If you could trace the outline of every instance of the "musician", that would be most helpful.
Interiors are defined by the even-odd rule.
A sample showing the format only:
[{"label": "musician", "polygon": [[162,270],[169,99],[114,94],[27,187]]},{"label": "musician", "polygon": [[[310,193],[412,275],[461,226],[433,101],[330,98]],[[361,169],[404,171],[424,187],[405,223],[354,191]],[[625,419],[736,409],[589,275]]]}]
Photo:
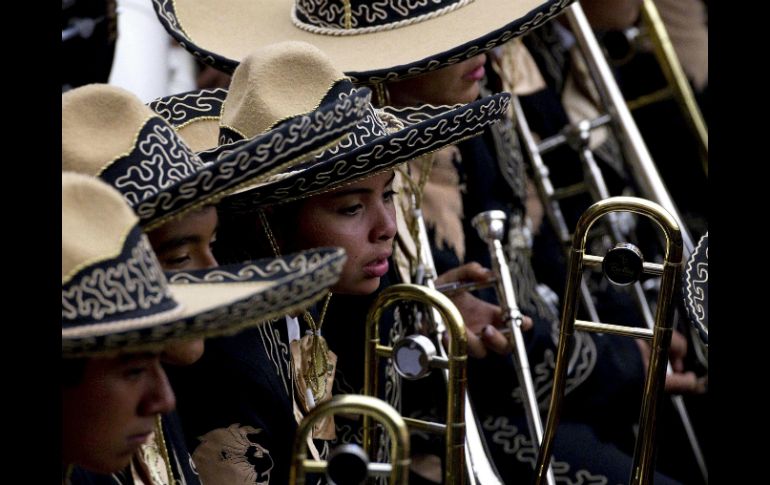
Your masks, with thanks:
[{"label": "musician", "polygon": [[[505,210],[511,220],[535,212],[535,219],[542,219],[542,208],[533,198],[533,190],[526,174],[520,149],[511,138],[510,125],[500,124],[487,129],[484,136],[459,143],[456,149],[446,149],[434,155],[432,169],[423,193],[423,212],[433,239],[433,250],[439,271],[471,260],[489,266],[488,250],[469,223],[472,214],[491,209]],[[626,481],[631,464],[630,451],[616,444],[620,440],[613,425],[620,421],[627,424],[628,432],[637,415],[645,369],[640,350],[646,349],[645,344],[611,336],[596,337],[577,334],[575,355],[577,371],[569,378],[568,416],[563,417],[556,445],[554,470],[557,476],[573,480],[589,475],[597,480]],[[469,363],[469,386],[497,467],[506,482],[530,478],[537,453],[529,438],[510,358],[491,353],[484,359],[471,359]],[[551,290],[537,283],[528,252],[532,247],[518,248],[508,246],[508,254],[514,265],[513,274],[522,311],[534,316],[535,329],[525,336],[541,407],[550,392],[551,378],[548,361],[554,354],[558,327],[557,298]],[[391,103],[423,102],[437,98],[445,102],[463,102],[474,90],[484,73],[483,60],[471,59],[462,63],[408,80],[386,84]],[[546,88],[537,71],[516,73],[520,91],[537,91]],[[517,67],[535,68],[535,63],[522,46],[514,42],[502,48],[518,61]],[[693,389],[695,376],[691,373],[674,376],[666,383],[669,390]],[[679,334],[671,351],[676,371],[682,371],[683,340]],[[662,475],[656,478],[656,483],[674,483]],[[412,165],[412,174],[421,172]]]},{"label": "musician", "polygon": [[[240,297],[213,287],[217,284],[206,283],[205,294],[196,283],[182,284],[168,282],[141,229],[138,218],[117,190],[96,178],[72,172],[62,172],[62,417],[62,483],[190,483],[180,472],[181,460],[190,460],[179,448],[165,446],[169,427],[161,424],[161,416],[174,410],[175,398],[161,363],[162,353],[186,347],[189,340],[200,340],[202,336],[229,333],[258,322],[262,312],[282,311],[281,303],[260,306],[258,310],[245,311],[246,307],[266,299],[271,300],[283,290],[280,279],[290,276],[280,270],[273,280],[252,281],[237,277]],[[255,263],[252,267],[280,263],[272,260]],[[238,272],[248,267],[232,268]],[[209,275],[201,271],[204,281]]]},{"label": "musician", "polygon": [[[182,176],[192,178],[227,162],[228,158],[222,158],[205,168],[187,145],[169,126],[133,95],[122,89],[104,85],[94,85],[72,90],[65,94],[62,101],[63,131],[63,169],[93,175],[95,167],[99,169],[99,175],[116,188],[123,190],[123,194],[136,210],[141,199],[121,182],[146,161],[140,147],[159,139],[153,130],[143,138],[143,128],[150,126],[166,134],[166,145],[157,142],[153,148],[173,161],[174,165],[154,164],[154,177],[144,178],[144,191],[160,194],[168,199],[174,199],[173,185],[180,182],[179,166],[189,165],[190,172]],[[218,224],[217,209],[211,205],[198,206],[226,189],[225,176],[221,176],[219,183],[195,186],[181,202],[177,198],[176,209],[182,214],[170,220],[158,213],[142,218],[147,236],[162,269],[166,271],[199,270],[218,267],[212,251]],[[177,416],[165,409],[162,421],[163,436],[153,436],[149,443],[140,447],[129,467],[110,476],[79,471],[71,483],[132,483],[136,480],[154,484],[169,483],[171,478],[188,485],[200,482],[187,450]],[[190,365],[199,359],[204,351],[204,338],[170,342],[158,356],[164,365]],[[88,134],[113,141],[103,152],[94,151]],[[165,447],[173,460],[170,479],[158,452]],[[245,165],[239,165],[229,172],[230,177],[241,179],[248,176]],[[235,149],[234,155],[246,155],[257,146]],[[131,145],[128,150],[119,141],[127,132]],[[259,149],[266,148],[270,142],[266,141]],[[110,155],[121,155],[115,159]],[[136,131],[141,135],[134,138]]]},{"label": "musician", "polygon": [[[343,246],[349,255],[340,280],[314,314],[296,312],[234,338],[215,339],[207,344],[207,351],[198,363],[171,376],[180,396],[180,413],[197,467],[205,483],[231,483],[235,478],[257,483],[284,483],[287,479],[291,445],[298,420],[316,404],[338,392],[359,392],[363,382],[348,382],[334,367],[362,367],[361,359],[354,361],[347,356],[348,347],[337,347],[328,336],[332,328],[344,334],[349,325],[363,332],[363,312],[358,320],[349,313],[355,305],[365,311],[366,296],[375,293],[387,271],[397,224],[393,200],[394,166],[433,147],[450,143],[477,126],[461,123],[441,131],[434,129],[447,119],[467,117],[482,127],[502,114],[504,96],[497,95],[467,106],[434,108],[417,123],[410,118],[373,110],[356,127],[351,138],[309,162],[281,172],[268,181],[225,198],[220,205],[220,223],[215,250],[218,260],[233,261],[259,254],[273,254],[321,245]],[[331,99],[354,87],[320,51],[306,44],[282,43],[255,51],[239,65],[223,107],[221,125],[230,127],[233,119],[255,119],[251,97],[271,91],[259,82],[260,73],[285,73],[289,69],[299,69],[306,75],[292,86],[294,100],[306,98],[309,110],[320,102],[311,95]],[[312,454],[324,456],[333,437],[345,442],[359,434],[331,421],[314,432],[315,443],[309,447]],[[345,313],[340,321],[331,317],[339,300]],[[401,144],[410,132],[425,144]],[[221,397],[213,403],[195,398],[202,393]],[[331,371],[313,375],[314,362]],[[282,102],[281,90],[273,94]],[[356,342],[362,350],[363,336]]]}]

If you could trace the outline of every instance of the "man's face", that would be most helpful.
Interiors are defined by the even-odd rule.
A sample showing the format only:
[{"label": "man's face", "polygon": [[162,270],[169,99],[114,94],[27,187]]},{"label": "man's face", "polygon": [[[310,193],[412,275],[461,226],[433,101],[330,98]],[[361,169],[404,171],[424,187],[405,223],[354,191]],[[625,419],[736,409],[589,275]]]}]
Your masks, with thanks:
[{"label": "man's face", "polygon": [[480,81],[485,74],[484,65],[486,61],[486,54],[480,54],[461,62],[412,78],[387,84],[393,104],[406,106],[423,104],[442,105],[466,104],[472,102],[480,95]]},{"label": "man's face", "polygon": [[[215,240],[218,223],[218,216],[215,207],[207,206],[199,210],[193,211],[176,220],[171,221],[149,232],[148,237],[162,267],[165,271],[184,270],[194,270],[211,268],[219,266],[212,252],[212,246]],[[198,360],[204,352],[204,340],[200,338],[180,341],[168,345],[163,356],[163,362],[174,365],[190,365]]]},{"label": "man's face", "polygon": [[89,470],[101,473],[113,473],[128,465],[132,456],[153,432],[156,415],[174,410],[175,398],[157,354],[127,354],[122,356],[89,359],[86,363],[81,381],[76,386],[62,387],[62,446],[64,463],[75,464]]}]

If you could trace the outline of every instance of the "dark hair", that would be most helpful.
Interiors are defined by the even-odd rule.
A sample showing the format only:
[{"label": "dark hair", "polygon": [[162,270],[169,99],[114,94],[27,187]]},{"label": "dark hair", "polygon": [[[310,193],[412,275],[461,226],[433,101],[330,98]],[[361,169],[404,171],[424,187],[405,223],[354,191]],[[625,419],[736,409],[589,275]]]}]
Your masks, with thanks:
[{"label": "dark hair", "polygon": [[86,364],[88,360],[87,358],[80,358],[70,359],[62,358],[60,366],[61,372],[61,387],[75,387],[81,382],[84,374]]},{"label": "dark hair", "polygon": [[[220,264],[240,263],[248,260],[271,257],[275,255],[267,236],[260,217],[256,211],[248,213],[232,213],[225,210],[218,209],[219,225],[217,231],[217,240],[214,246],[214,255]],[[306,199],[273,206],[264,209],[270,228],[276,239],[281,255],[301,249],[296,245],[297,237],[296,230],[299,211]]]}]

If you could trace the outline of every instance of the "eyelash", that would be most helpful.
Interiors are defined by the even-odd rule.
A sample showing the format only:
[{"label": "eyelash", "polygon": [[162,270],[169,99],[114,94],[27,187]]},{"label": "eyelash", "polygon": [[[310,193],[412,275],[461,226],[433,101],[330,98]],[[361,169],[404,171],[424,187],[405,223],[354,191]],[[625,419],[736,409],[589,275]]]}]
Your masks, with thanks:
[{"label": "eyelash", "polygon": [[[339,210],[339,214],[352,216],[357,214],[359,210],[363,208],[363,204],[359,203],[348,207],[345,207]],[[383,193],[383,200],[387,203],[391,203],[398,192],[393,190],[390,190]]]},{"label": "eyelash", "polygon": [[168,259],[167,258],[166,263],[170,266],[178,266],[183,264],[187,262],[191,259],[189,255],[186,255],[181,257]]},{"label": "eyelash", "polygon": [[126,370],[124,374],[126,378],[133,380],[137,380],[141,377],[148,371],[149,367],[147,366],[140,366],[138,367],[133,367]]}]

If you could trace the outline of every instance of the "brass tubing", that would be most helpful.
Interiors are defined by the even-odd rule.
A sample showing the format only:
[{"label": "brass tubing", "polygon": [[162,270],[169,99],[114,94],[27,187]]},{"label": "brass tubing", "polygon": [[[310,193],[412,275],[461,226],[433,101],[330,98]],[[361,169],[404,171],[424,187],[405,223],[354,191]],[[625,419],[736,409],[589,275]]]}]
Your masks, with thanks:
[{"label": "brass tubing", "polygon": [[[576,327],[578,294],[583,274],[583,262],[588,231],[599,218],[612,212],[625,211],[643,215],[653,220],[662,230],[665,236],[666,245],[661,285],[652,333],[651,353],[648,373],[645,382],[630,483],[635,485],[652,483],[655,434],[655,415],[662,397],[666,374],[667,355],[672,333],[673,299],[682,268],[683,244],[679,226],[671,214],[657,204],[646,200],[633,197],[613,197],[598,202],[589,207],[579,220],[573,238],[569,261],[554,380],[544,438],[539,451],[536,467],[536,484],[544,483],[548,466],[550,462],[553,442],[561,413],[567,366],[567,349]],[[590,329],[586,322],[581,322],[581,329],[605,331],[602,324],[593,324],[596,328]]]},{"label": "brass tubing", "polygon": [[643,0],[641,10],[643,20],[651,34],[650,38],[654,47],[656,57],[666,78],[668,83],[672,88],[674,96],[683,112],[690,128],[696,137],[705,173],[708,175],[708,131],[704,120],[695,99],[688,80],[684,72],[668,35],[666,29],[653,0]]},{"label": "brass tubing", "polygon": [[[306,483],[305,476],[307,472],[324,473],[327,468],[327,461],[307,460],[307,449],[306,444],[315,423],[321,419],[341,413],[352,414],[361,414],[369,421],[373,418],[383,425],[391,440],[390,453],[391,463],[389,476],[391,484],[407,484],[409,467],[411,462],[410,455],[410,445],[407,425],[395,409],[383,401],[369,396],[355,395],[348,394],[336,396],[312,409],[300,423],[295,435],[290,473],[289,483],[299,485]],[[370,473],[379,475],[388,467],[381,464],[369,464]],[[369,452],[370,457],[375,455]]]},{"label": "brass tubing", "polygon": [[[386,309],[397,302],[406,301],[414,301],[425,304],[438,311],[450,335],[447,357],[448,362],[447,401],[446,413],[447,421],[445,432],[446,445],[445,462],[445,483],[450,484],[463,483],[465,478],[465,400],[467,384],[467,338],[462,317],[452,302],[440,292],[421,285],[407,284],[397,284],[383,290],[372,305],[367,316],[365,337],[366,341],[364,379],[364,394],[376,397],[378,392],[378,362],[380,357],[377,352],[379,344],[379,323]],[[363,437],[364,449],[371,455],[375,449],[370,417],[364,415],[363,423],[364,431]]]}]

